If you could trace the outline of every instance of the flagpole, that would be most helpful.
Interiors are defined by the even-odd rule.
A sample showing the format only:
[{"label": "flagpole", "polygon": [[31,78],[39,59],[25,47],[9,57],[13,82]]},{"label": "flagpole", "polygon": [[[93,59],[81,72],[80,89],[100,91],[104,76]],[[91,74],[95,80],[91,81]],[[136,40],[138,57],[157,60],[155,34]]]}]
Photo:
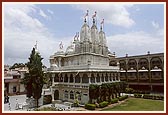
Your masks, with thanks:
[{"label": "flagpole", "polygon": [[88,26],[89,24],[89,14],[88,16]]}]

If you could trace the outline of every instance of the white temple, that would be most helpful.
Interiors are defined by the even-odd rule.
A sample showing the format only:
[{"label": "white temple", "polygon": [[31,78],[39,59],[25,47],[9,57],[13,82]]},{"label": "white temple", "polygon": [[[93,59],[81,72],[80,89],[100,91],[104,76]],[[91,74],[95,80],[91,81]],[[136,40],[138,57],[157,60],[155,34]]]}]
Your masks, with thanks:
[{"label": "white temple", "polygon": [[88,103],[89,97],[89,85],[92,84],[100,84],[105,83],[116,82],[120,81],[119,74],[119,65],[115,66],[109,66],[109,59],[111,55],[112,54],[109,54],[105,33],[104,31],[103,33],[102,24],[99,32],[96,25],[95,18],[93,18],[93,23],[90,29],[85,17],[84,23],[81,29],[80,33],[81,34],[77,33],[72,42],[70,46],[69,45],[64,53],[63,48],[62,42],[60,45],[60,49],[55,54],[50,56],[50,68],[48,72],[52,75],[52,84],[51,88],[52,92],[52,101],[57,100],[61,100],[66,101],[73,102],[76,96],[76,94],[79,101],[79,103],[83,104]]}]

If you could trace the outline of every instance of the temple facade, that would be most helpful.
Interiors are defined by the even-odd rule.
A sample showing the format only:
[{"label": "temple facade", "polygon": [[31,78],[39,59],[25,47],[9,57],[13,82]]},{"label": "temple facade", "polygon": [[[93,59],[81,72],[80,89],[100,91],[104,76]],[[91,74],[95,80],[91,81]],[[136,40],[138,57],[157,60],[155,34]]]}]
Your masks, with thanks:
[{"label": "temple facade", "polygon": [[83,104],[88,103],[89,99],[89,85],[92,84],[98,84],[114,82],[118,82],[120,81],[119,72],[119,64],[118,64],[114,66],[109,66],[109,59],[114,58],[112,54],[109,52],[106,39],[105,32],[103,31],[102,24],[99,31],[98,29],[95,20],[95,18],[93,18],[93,22],[91,28],[89,26],[85,17],[84,23],[79,34],[78,32],[73,39],[70,46],[69,45],[65,51],[64,52],[62,43],[59,45],[60,49],[55,54],[50,56],[50,67],[48,71],[48,72],[52,77],[52,84],[51,88],[52,92],[52,101],[59,100],[73,102],[77,98],[80,104]]}]

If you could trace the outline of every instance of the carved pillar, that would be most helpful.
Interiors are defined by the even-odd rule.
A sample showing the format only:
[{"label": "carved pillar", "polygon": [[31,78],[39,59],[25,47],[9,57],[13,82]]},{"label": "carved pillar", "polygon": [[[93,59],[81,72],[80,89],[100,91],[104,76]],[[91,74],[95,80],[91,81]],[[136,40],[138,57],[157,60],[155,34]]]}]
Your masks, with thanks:
[{"label": "carved pillar", "polygon": [[89,85],[91,82],[91,74],[89,72],[88,76],[89,80]]},{"label": "carved pillar", "polygon": [[96,74],[94,74],[95,83],[97,83]]},{"label": "carved pillar", "polygon": [[103,74],[104,83],[105,81],[106,83],[105,77],[107,76]]},{"label": "carved pillar", "polygon": [[52,86],[54,86],[54,80],[55,74],[52,74]]},{"label": "carved pillar", "polygon": [[73,83],[75,83],[75,75],[73,75]]},{"label": "carved pillar", "polygon": [[70,83],[70,74],[67,74],[68,79],[68,83]]},{"label": "carved pillar", "polygon": [[52,101],[54,101],[54,95],[55,91],[56,90],[52,89]]}]

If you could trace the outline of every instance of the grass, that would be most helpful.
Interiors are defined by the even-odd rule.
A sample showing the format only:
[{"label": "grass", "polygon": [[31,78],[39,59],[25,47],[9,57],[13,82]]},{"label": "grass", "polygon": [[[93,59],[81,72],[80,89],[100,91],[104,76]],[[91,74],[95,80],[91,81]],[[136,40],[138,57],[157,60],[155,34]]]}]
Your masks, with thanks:
[{"label": "grass", "polygon": [[119,105],[114,106],[110,108],[104,109],[101,110],[103,111],[163,111],[164,109],[164,101],[158,100],[143,99],[141,98],[128,98],[128,100],[127,100],[123,103]]}]

